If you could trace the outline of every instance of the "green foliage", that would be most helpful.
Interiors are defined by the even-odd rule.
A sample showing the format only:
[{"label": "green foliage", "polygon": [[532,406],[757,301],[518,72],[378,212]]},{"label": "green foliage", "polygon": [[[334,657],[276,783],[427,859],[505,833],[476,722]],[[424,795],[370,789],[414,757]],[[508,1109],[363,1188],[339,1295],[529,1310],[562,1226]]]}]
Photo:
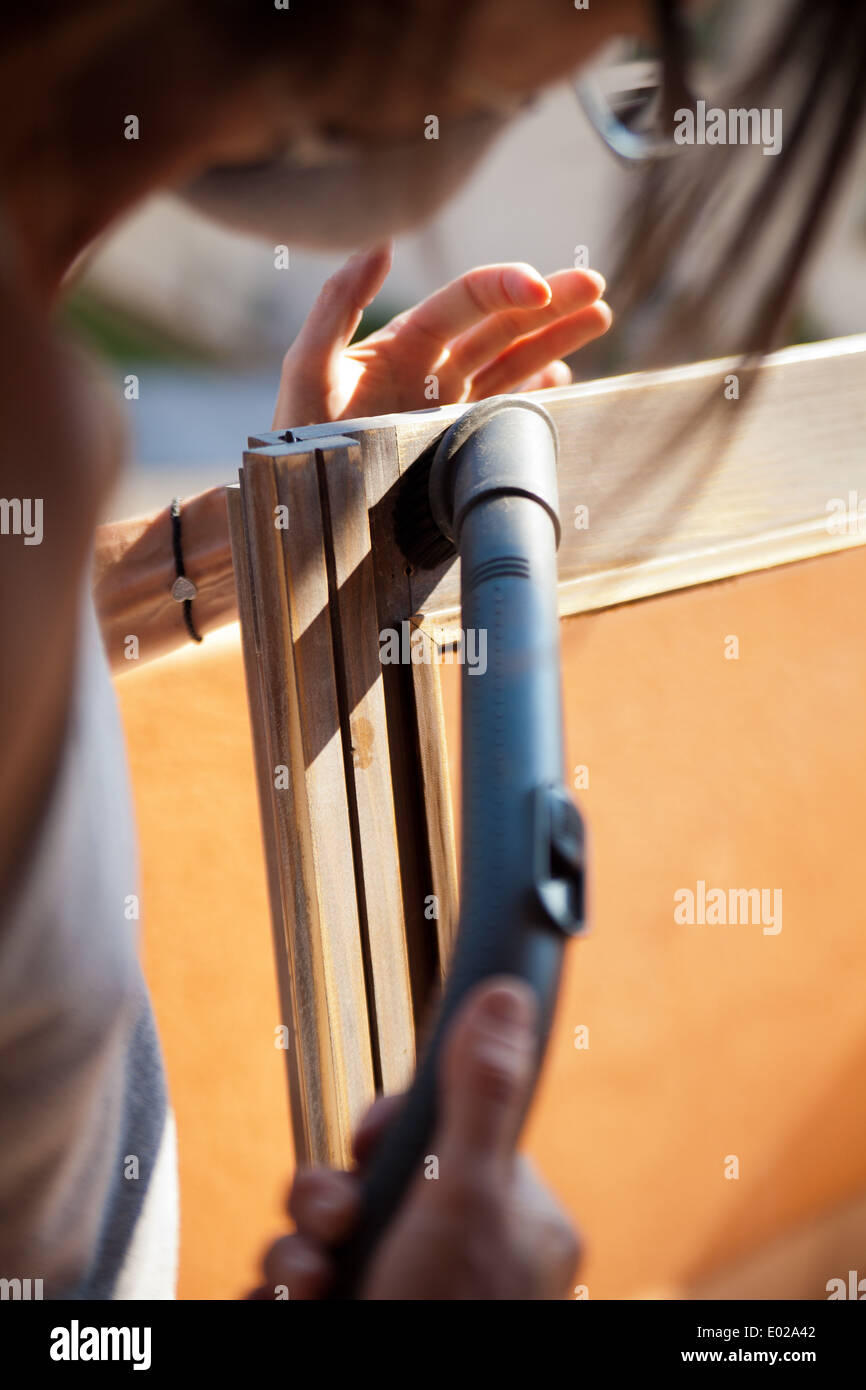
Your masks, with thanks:
[{"label": "green foliage", "polygon": [[192,366],[212,364],[216,358],[157,327],[125,307],[109,302],[85,287],[79,286],[66,297],[59,313],[59,321],[74,337],[81,341],[96,355],[108,361],[123,365],[132,362]]}]

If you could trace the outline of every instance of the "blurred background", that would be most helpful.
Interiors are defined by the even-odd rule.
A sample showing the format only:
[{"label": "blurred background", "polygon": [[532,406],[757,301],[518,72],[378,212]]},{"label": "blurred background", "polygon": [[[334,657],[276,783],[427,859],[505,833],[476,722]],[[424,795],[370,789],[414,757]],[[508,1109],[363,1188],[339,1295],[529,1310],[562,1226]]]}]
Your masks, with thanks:
[{"label": "blurred background", "polygon": [[[169,497],[233,479],[248,434],[269,428],[282,358],[326,278],[343,258],[292,249],[288,269],[275,269],[273,246],[223,229],[168,195],[153,199],[95,248],[78,275],[65,309],[69,326],[102,358],[123,401],[126,377],[137,376],[139,397],[125,402],[130,434],[130,467],[110,512],[115,517],[164,505]],[[361,337],[474,264],[514,259],[531,262],[544,273],[575,264],[576,248],[587,247],[588,263],[610,278],[618,239],[633,194],[635,173],[617,163],[589,125],[571,87],[551,90],[505,134],[463,192],[425,230],[399,239],[392,274],[360,326]],[[866,155],[864,151],[833,215],[786,333],[787,342],[815,340],[860,331],[866,319]],[[733,73],[781,8],[780,0],[766,0],[762,6],[709,6],[702,22],[703,90],[712,91],[714,73]],[[577,380],[629,371],[634,330],[625,324],[572,362]],[[711,323],[702,326],[706,358],[728,350]],[[659,285],[648,316],[661,313],[674,287]],[[617,312],[616,285],[609,283],[607,298]],[[762,255],[773,256],[772,237]]]}]

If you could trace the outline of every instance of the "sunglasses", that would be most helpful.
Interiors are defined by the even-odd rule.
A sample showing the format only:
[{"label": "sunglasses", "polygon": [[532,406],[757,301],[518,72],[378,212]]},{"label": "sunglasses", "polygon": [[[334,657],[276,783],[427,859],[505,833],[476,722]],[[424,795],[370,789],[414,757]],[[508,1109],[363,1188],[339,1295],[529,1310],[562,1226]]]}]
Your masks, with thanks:
[{"label": "sunglasses", "polygon": [[676,111],[686,108],[694,109],[695,102],[686,80],[686,61],[689,48],[689,36],[675,0],[654,0],[658,43],[653,46],[634,40],[617,40],[607,46],[599,62],[571,82],[574,92],[587,118],[607,148],[619,159],[628,164],[668,157],[678,150],[673,138]]}]

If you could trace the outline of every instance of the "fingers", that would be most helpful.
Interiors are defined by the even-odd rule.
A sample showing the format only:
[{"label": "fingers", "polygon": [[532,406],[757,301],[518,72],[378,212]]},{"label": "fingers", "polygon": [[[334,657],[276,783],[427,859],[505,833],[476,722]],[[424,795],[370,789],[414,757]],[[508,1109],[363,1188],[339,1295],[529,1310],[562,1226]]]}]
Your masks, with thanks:
[{"label": "fingers", "polygon": [[556,272],[548,277],[551,296],[547,304],[541,307],[512,309],[493,315],[452,342],[450,348],[449,365],[467,379],[520,338],[577,313],[599,300],[605,289],[605,279],[597,272],[583,268]]},{"label": "fingers", "polygon": [[[298,1230],[274,1242],[264,1257],[262,1283],[247,1296],[256,1301],[287,1297],[296,1300],[320,1299],[326,1291],[333,1273],[329,1250],[348,1235],[358,1216],[360,1197],[358,1177],[350,1173],[322,1168],[307,1168],[297,1170],[286,1206]],[[354,1151],[359,1166],[363,1166],[402,1101],[402,1096],[381,1097],[364,1116],[355,1139]]]},{"label": "fingers", "polygon": [[327,1289],[332,1273],[331,1265],[325,1250],[301,1234],[295,1234],[278,1239],[265,1254],[263,1281],[251,1296],[256,1300],[286,1298],[305,1301],[321,1298]]},{"label": "fingers", "polygon": [[285,358],[273,422],[274,429],[361,414],[425,407],[429,374],[435,374],[440,402],[477,400],[494,392],[513,390],[532,378],[532,389],[566,383],[566,369],[557,361],[603,333],[610,324],[610,310],[598,299],[604,288],[603,278],[591,269],[560,270],[546,279],[529,264],[507,263],[478,267],[461,276],[360,343],[348,348],[364,309],[380,289],[391,265],[391,243],[352,257],[326,284]]},{"label": "fingers", "polygon": [[[599,299],[606,285],[601,274],[582,268],[555,272],[546,279],[530,266],[515,264],[479,267],[456,280],[395,321],[388,328],[401,373],[417,381],[433,369],[439,377],[442,400],[476,400],[499,391],[511,390],[551,365],[553,361],[579,349],[610,327],[610,309]],[[564,370],[558,367],[544,385],[565,384]]]},{"label": "fingers", "polygon": [[469,399],[475,401],[490,395],[507,392],[554,360],[574,352],[605,333],[612,322],[611,311],[604,301],[600,300],[589,307],[556,322],[538,332],[521,338],[475,375],[470,388]]},{"label": "fingers", "polygon": [[348,1173],[321,1168],[298,1169],[289,1198],[288,1209],[300,1233],[321,1244],[329,1245],[337,1242],[347,1235],[357,1216],[359,1200],[357,1180]]},{"label": "fingers", "polygon": [[558,360],[548,364],[545,368],[526,379],[515,389],[522,393],[570,385],[573,379],[571,368],[564,361]]},{"label": "fingers", "polygon": [[477,267],[459,277],[392,322],[390,328],[398,339],[400,355],[416,370],[435,365],[445,346],[456,336],[487,318],[506,310],[529,310],[541,308],[551,300],[551,290],[543,276],[531,266],[520,263],[509,263]]},{"label": "fingers", "polygon": [[535,1297],[543,1299],[560,1299],[571,1286],[572,1279],[582,1256],[581,1240],[568,1214],[548,1188],[542,1183],[525,1157],[519,1156],[515,1162],[509,1200],[509,1221],[515,1246],[534,1275]]},{"label": "fingers", "polygon": [[293,1300],[320,1299],[326,1291],[333,1272],[328,1248],[345,1238],[357,1218],[359,1202],[358,1183],[349,1173],[324,1169],[300,1169],[295,1176],[288,1203],[288,1209],[298,1228],[296,1233],[280,1238],[268,1249],[263,1262],[263,1282],[248,1296],[255,1301],[288,1297]]},{"label": "fingers", "polygon": [[380,1096],[368,1110],[361,1120],[354,1138],[353,1151],[356,1162],[360,1168],[364,1167],[372,1155],[385,1130],[389,1125],[405,1099],[403,1095]]},{"label": "fingers", "polygon": [[363,310],[373,299],[386,279],[392,263],[393,243],[389,241],[382,245],[353,255],[324,285],[293,346],[308,365],[347,347],[360,322]]},{"label": "fingers", "polygon": [[440,1125],[436,1138],[443,1177],[451,1170],[459,1170],[464,1182],[474,1168],[476,1177],[486,1166],[512,1153],[534,1079],[537,1051],[535,1024],[538,1009],[532,991],[522,981],[505,977],[487,983],[472,993],[456,1018],[441,1062]]}]

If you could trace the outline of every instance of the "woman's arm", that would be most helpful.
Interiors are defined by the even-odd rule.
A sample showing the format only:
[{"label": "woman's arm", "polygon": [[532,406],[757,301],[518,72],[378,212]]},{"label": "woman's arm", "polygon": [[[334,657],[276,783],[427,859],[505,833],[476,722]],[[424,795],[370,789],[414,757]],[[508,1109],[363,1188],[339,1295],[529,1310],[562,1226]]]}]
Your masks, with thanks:
[{"label": "woman's arm", "polygon": [[[390,245],[355,255],[327,283],[284,359],[273,426],[274,430],[479,399],[498,393],[567,384],[572,374],[563,359],[606,331],[612,318],[601,297],[605,282],[595,271],[580,269],[558,271],[546,278],[522,262],[475,267],[362,341],[351,343],[364,309],[380,290],[392,262]],[[121,672],[189,641],[182,606],[169,593],[176,576],[168,505],[155,515],[100,527],[97,536],[95,597],[111,667]],[[182,503],[182,546],[185,571],[199,591],[191,606],[194,625],[202,636],[237,617],[224,488],[214,488]]]},{"label": "woman's arm", "polygon": [[[94,562],[94,596],[104,643],[112,670],[118,674],[191,641],[184,620],[183,605],[170,596],[176,574],[169,503],[161,510],[146,516],[102,525],[97,529]],[[226,507],[226,489],[221,485],[184,500],[181,505],[182,549],[185,573],[199,591],[191,606],[196,630],[203,636],[237,617],[237,610]]]}]

